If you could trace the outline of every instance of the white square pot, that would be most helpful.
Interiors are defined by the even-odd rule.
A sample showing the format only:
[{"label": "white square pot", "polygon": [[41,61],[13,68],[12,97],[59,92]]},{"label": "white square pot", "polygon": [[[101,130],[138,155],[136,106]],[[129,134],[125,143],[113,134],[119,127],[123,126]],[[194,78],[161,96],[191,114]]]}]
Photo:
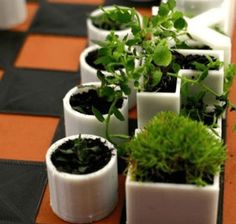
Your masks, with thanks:
[{"label": "white square pot", "polygon": [[176,0],[176,5],[177,9],[183,12],[188,15],[193,16],[201,13],[212,8],[214,8],[221,4],[224,1],[222,0]]},{"label": "white square pot", "polygon": [[232,46],[231,42],[231,38],[223,34],[222,34],[215,30],[206,26],[204,26],[198,23],[194,22],[194,20],[189,19],[188,21],[187,19],[188,25],[188,32],[192,37],[195,40],[201,44],[206,45],[210,47],[214,50],[223,50],[224,52],[224,62],[226,66],[230,63],[231,63],[231,50]]},{"label": "white square pot", "polygon": [[176,91],[174,93],[158,92],[138,92],[137,95],[137,111],[138,129],[142,129],[149,120],[153,118],[156,114],[162,111],[172,111],[178,113],[180,112],[180,96],[181,80],[177,79],[176,87]]},{"label": "white square pot", "polygon": [[215,176],[213,185],[209,185],[204,187],[196,187],[195,185],[181,184],[151,183],[144,183],[131,180],[129,173],[126,180],[126,202],[127,224],[145,224],[143,223],[153,224],[216,224],[217,220],[219,189],[219,176]]},{"label": "white square pot", "polygon": [[[118,194],[118,183],[117,160],[117,153],[115,149],[112,151],[113,155],[107,165],[98,171],[88,174],[83,175],[71,174],[63,172],[59,172],[53,164],[51,160],[51,155],[57,148],[68,140],[78,138],[78,134],[74,136],[70,136],[59,140],[50,146],[46,155],[46,160],[50,197],[50,204],[54,213],[62,219],[68,222],[77,223],[90,223],[101,219],[110,214],[117,204]],[[93,138],[98,138],[98,136],[84,135],[80,137]],[[106,145],[111,148],[115,148],[110,143],[106,141]],[[101,140],[105,142],[105,139]]]},{"label": "white square pot", "polygon": [[[70,97],[75,94],[82,91],[88,91],[91,87],[88,86],[94,85],[97,86],[101,85],[98,83],[87,83],[88,87],[84,88],[86,89],[80,90],[76,87],[72,88],[65,96],[63,100],[64,115],[66,136],[74,135],[79,133],[86,134],[91,134],[103,137],[105,137],[105,124],[98,121],[96,117],[93,115],[89,115],[77,112],[71,106],[69,102],[70,101]],[[125,117],[125,121],[121,121],[117,119],[114,115],[111,116],[110,125],[110,132],[113,134],[122,134],[127,135],[128,133],[128,100],[124,98],[123,103],[123,104],[120,110],[124,117]]]},{"label": "white square pot", "polygon": [[[202,81],[203,84],[207,86],[211,89],[218,94],[222,94],[223,93],[224,79],[224,67],[222,66],[223,67],[218,70],[210,70],[207,77]],[[215,57],[221,61],[222,63],[224,60],[223,51],[209,50],[176,50],[180,53],[186,56],[190,54],[195,55],[206,55]],[[197,77],[198,72],[188,69],[181,69],[179,73],[181,76],[186,77],[192,79],[196,79]],[[204,98],[204,102],[209,105],[212,105],[218,102],[215,98],[215,96],[209,93],[207,93]],[[190,91],[191,94],[195,94],[199,91],[199,87],[193,85]]]}]

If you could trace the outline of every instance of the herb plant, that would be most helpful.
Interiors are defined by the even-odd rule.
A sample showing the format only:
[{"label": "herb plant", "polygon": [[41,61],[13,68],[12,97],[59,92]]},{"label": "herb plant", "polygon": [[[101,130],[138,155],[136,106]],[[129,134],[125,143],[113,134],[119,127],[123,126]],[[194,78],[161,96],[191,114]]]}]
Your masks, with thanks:
[{"label": "herb plant", "polygon": [[100,139],[81,138],[81,135],[77,139],[73,140],[69,140],[63,144],[53,153],[51,157],[52,161],[55,166],[59,171],[74,174],[78,174],[82,175],[94,172],[102,168],[110,161],[112,154],[112,149],[108,148]]},{"label": "herb plant", "polygon": [[101,29],[108,30],[123,30],[128,28],[134,24],[139,22],[139,17],[135,9],[134,8],[122,7],[114,6],[114,8],[112,9],[105,9],[102,7],[99,8],[103,11],[100,15],[92,16],[90,17],[92,21],[93,24],[97,27]]},{"label": "herb plant", "polygon": [[[124,118],[115,105],[120,98],[126,97],[131,93],[130,83],[134,83],[134,88],[140,91],[156,92],[159,91],[170,91],[165,88],[175,84],[177,78],[181,78],[183,83],[182,94],[186,102],[182,107],[182,114],[199,121],[203,121],[212,127],[216,126],[217,119],[222,116],[227,108],[231,108],[231,110],[235,110],[235,106],[228,100],[229,89],[232,83],[236,69],[231,65],[226,69],[225,78],[225,86],[224,93],[220,95],[216,93],[202,82],[207,77],[209,70],[221,68],[220,67],[224,65],[220,61],[208,56],[204,57],[202,61],[195,62],[191,62],[196,56],[188,56],[183,59],[188,62],[187,67],[195,70],[199,73],[197,79],[191,79],[179,76],[178,73],[181,67],[176,49],[185,44],[181,39],[182,35],[187,34],[187,25],[182,12],[175,10],[176,0],[170,0],[165,3],[161,3],[158,14],[150,17],[144,17],[142,21],[129,24],[132,32],[132,36],[128,38],[128,35],[121,40],[114,32],[110,33],[104,42],[99,43],[101,47],[98,52],[98,58],[95,63],[104,67],[110,74],[108,75],[99,70],[97,76],[101,82],[101,86],[98,91],[100,96],[105,96],[112,103],[107,117],[105,119],[95,107],[93,112],[100,121],[106,123],[106,136],[111,142],[113,137],[109,133],[109,123],[111,115],[115,115],[118,119],[123,120]],[[218,103],[214,105],[205,105],[203,99],[206,93],[210,93],[214,95]],[[189,85],[197,85],[202,90],[198,95],[190,96],[188,90]],[[125,136],[115,136],[119,138]]]},{"label": "herb plant", "polygon": [[183,116],[179,116],[172,112],[161,112],[160,114],[152,119],[142,131],[127,144],[127,148],[130,152],[131,174],[134,180],[144,182],[157,182],[180,183],[195,184],[198,186],[204,186],[212,182],[214,177],[220,170],[226,158],[226,152],[222,141],[214,135],[209,133],[209,129],[200,122],[197,122]]}]

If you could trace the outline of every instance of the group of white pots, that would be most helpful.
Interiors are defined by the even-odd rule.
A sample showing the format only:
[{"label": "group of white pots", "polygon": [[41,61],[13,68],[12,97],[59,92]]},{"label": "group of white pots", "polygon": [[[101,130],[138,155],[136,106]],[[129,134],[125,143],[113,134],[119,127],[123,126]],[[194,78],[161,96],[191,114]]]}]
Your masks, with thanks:
[{"label": "group of white pots", "polygon": [[[63,100],[65,127],[65,131],[66,137],[54,143],[49,149],[46,155],[46,162],[48,175],[50,195],[50,201],[52,209],[59,217],[66,221],[74,223],[91,223],[102,219],[110,214],[116,206],[118,198],[118,182],[117,159],[117,152],[113,145],[105,139],[105,124],[98,121],[95,116],[81,113],[73,109],[70,103],[70,97],[78,93],[87,92],[91,89],[99,87],[100,83],[97,77],[97,70],[89,65],[86,61],[86,57],[88,53],[99,48],[92,41],[100,41],[105,39],[109,31],[102,31],[93,25],[89,17],[87,23],[88,35],[90,46],[83,51],[80,57],[81,71],[81,83],[83,87],[76,86],[67,92]],[[78,134],[82,134],[82,138],[100,138],[104,141],[106,145],[113,149],[112,157],[109,163],[101,169],[95,172],[86,175],[70,174],[58,171],[52,162],[51,157],[52,153],[62,144],[70,139],[72,140],[78,138]],[[124,98],[120,111],[125,118],[125,121],[121,122],[113,115],[111,116],[110,125],[111,134],[119,134],[128,135],[128,100]],[[127,33],[131,33],[129,29],[117,32],[123,38]],[[103,12],[99,9],[91,13],[92,17]],[[112,7],[106,7],[107,10]]]},{"label": "group of white pots", "polygon": [[[117,179],[117,155],[114,149],[114,155],[110,161],[105,167],[98,171],[87,175],[79,175],[63,173],[56,170],[51,160],[51,156],[58,146],[69,139],[73,139],[78,138],[78,134],[92,138],[96,136],[104,137],[104,125],[100,122],[92,115],[86,115],[73,110],[69,102],[71,95],[75,94],[82,90],[75,87],[66,94],[63,100],[66,137],[53,144],[49,149],[46,156],[46,160],[49,183],[50,197],[51,207],[56,214],[63,219],[70,222],[89,223],[101,219],[110,214],[116,205],[118,188]],[[152,224],[159,223],[166,224],[173,223],[178,224],[187,223],[216,224],[217,210],[219,194],[219,176],[216,176],[212,185],[200,189],[193,185],[188,185],[153,183],[141,183],[131,180],[129,174],[126,181],[127,219],[127,224],[140,224],[147,223]],[[142,129],[147,122],[157,113],[164,110],[169,110],[179,113],[181,104],[181,80],[177,79],[176,91],[173,93],[149,93],[145,92],[137,93],[133,91],[131,96],[128,100],[124,100],[122,107],[120,110],[126,119],[122,123],[113,116],[111,120],[111,129],[113,134],[128,134],[128,109],[136,105],[138,114],[138,128]],[[99,84],[96,74],[96,69],[92,68],[86,61],[87,54],[99,47],[92,44],[93,40],[100,40],[105,37],[108,33],[101,34],[92,24],[89,18],[87,22],[89,39],[89,43],[93,45],[85,49],[81,55],[80,61],[81,67],[81,83],[89,86],[93,85],[98,86]],[[223,84],[224,72],[222,68],[216,71],[210,71],[208,76],[203,82],[219,94],[223,92]],[[187,50],[179,50],[179,53],[185,55],[189,54],[206,55],[213,56],[224,62],[224,51]],[[195,77],[195,71],[191,70],[181,70],[179,75],[187,77]],[[215,103],[214,99],[210,95],[206,95],[205,100],[209,105]],[[103,139],[109,146],[113,147],[110,143]],[[85,87],[83,91],[88,91],[89,87]],[[92,15],[102,12],[96,11]],[[221,126],[217,129],[221,132]],[[194,93],[199,90],[193,89]]]}]

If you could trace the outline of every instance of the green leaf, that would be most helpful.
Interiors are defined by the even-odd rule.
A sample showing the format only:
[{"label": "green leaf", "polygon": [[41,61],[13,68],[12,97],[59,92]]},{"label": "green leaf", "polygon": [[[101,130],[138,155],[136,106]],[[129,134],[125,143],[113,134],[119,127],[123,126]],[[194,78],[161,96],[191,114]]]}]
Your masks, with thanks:
[{"label": "green leaf", "polygon": [[168,0],[167,4],[168,4],[170,10],[173,10],[176,6],[176,0]]},{"label": "green leaf", "polygon": [[204,70],[200,75],[198,79],[198,82],[200,82],[204,80],[208,75],[208,70]]},{"label": "green leaf", "polygon": [[120,23],[128,23],[132,21],[132,16],[130,12],[126,9],[126,11],[124,8],[123,10],[119,10],[117,13],[117,18]]},{"label": "green leaf", "polygon": [[103,82],[105,81],[105,76],[99,69],[97,72],[97,76],[100,81]]},{"label": "green leaf", "polygon": [[165,46],[161,44],[159,44],[154,51],[154,62],[156,65],[163,66],[167,66],[171,63],[172,59],[172,55],[170,50],[169,50],[168,46]]},{"label": "green leaf", "polygon": [[122,113],[115,107],[113,107],[113,112],[116,118],[120,120],[120,121],[124,121],[125,119]]},{"label": "green leaf", "polygon": [[159,70],[157,70],[153,72],[152,77],[153,81],[152,79],[152,85],[155,86],[159,83],[162,77],[162,72]]},{"label": "green leaf", "polygon": [[179,11],[175,11],[172,15],[172,17],[175,21],[176,20],[180,18],[183,17],[183,13]]},{"label": "green leaf", "polygon": [[159,8],[158,14],[162,17],[164,17],[168,15],[169,13],[169,8],[167,4],[161,4]]},{"label": "green leaf", "polygon": [[177,18],[179,19],[175,20],[174,25],[175,28],[179,30],[181,30],[187,26],[187,24],[185,20],[186,19],[181,18]]},{"label": "green leaf", "polygon": [[98,109],[96,109],[93,105],[92,107],[92,111],[95,116],[100,122],[104,122],[105,119]]}]

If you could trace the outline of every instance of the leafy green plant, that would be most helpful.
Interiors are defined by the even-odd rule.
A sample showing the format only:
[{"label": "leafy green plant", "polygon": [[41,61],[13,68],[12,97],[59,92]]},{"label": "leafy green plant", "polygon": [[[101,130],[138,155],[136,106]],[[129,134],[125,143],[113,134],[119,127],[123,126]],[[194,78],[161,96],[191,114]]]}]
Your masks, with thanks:
[{"label": "leafy green plant", "polygon": [[[187,23],[185,21],[182,13],[175,10],[175,0],[171,0],[166,3],[162,3],[160,6],[159,15],[149,17],[144,17],[143,22],[134,24],[131,25],[132,34],[131,38],[127,36],[121,40],[113,33],[107,36],[105,43],[100,43],[101,47],[99,50],[99,57],[96,63],[104,66],[106,70],[112,73],[112,76],[105,77],[101,77],[99,72],[98,76],[101,81],[119,86],[120,86],[126,96],[130,91],[128,84],[131,79],[138,90],[152,91],[156,91],[158,84],[163,81],[162,76],[167,76],[166,68],[170,69],[172,58],[172,52],[169,46],[169,41],[175,43],[179,42],[179,36],[186,32]],[[118,74],[115,68],[120,65],[123,68]]]},{"label": "leafy green plant", "polygon": [[[233,64],[228,65],[225,69],[224,76],[224,92],[220,95],[201,82],[207,77],[209,71],[209,64],[205,65],[201,64],[197,64],[197,71],[200,71],[197,79],[182,78],[184,82],[183,81],[182,91],[181,93],[184,100],[181,111],[181,114],[189,117],[194,120],[201,121],[205,124],[213,128],[217,127],[217,121],[226,111],[228,107],[231,111],[235,111],[236,107],[229,99],[229,92],[236,74],[236,66]],[[206,105],[203,100],[206,93],[211,93],[216,99],[218,103],[214,105]],[[197,85],[201,89],[198,94],[193,95],[189,94],[190,85]],[[214,64],[220,65],[220,62],[216,61]]]},{"label": "leafy green plant", "polygon": [[126,146],[130,153],[131,175],[136,181],[149,182],[159,182],[180,183],[195,184],[198,186],[204,186],[212,182],[214,177],[220,170],[226,158],[226,153],[225,148],[221,140],[210,133],[209,129],[200,122],[197,122],[183,116],[179,116],[171,112],[161,112],[158,116],[154,117],[141,132],[136,135]]},{"label": "leafy green plant", "polygon": [[96,171],[102,168],[110,161],[112,154],[112,149],[108,148],[99,138],[95,139],[87,138],[82,138],[80,135],[77,139],[73,140],[69,140],[58,147],[58,149],[52,154],[51,158],[53,163],[59,171],[68,173],[77,174],[82,174],[80,175],[91,173]]},{"label": "leafy green plant", "polygon": [[134,24],[139,23],[139,17],[135,9],[133,8],[126,7],[114,6],[114,8],[110,9],[106,9],[102,7],[99,8],[103,11],[100,15],[93,16],[89,16],[95,26],[101,29],[108,30],[122,30],[126,29],[130,27]]},{"label": "leafy green plant", "polygon": [[[102,84],[98,91],[100,96],[104,96],[113,103],[106,118],[101,115],[98,110],[94,109],[94,113],[100,121],[106,123],[106,136],[111,142],[113,137],[109,133],[109,124],[111,115],[115,115],[118,119],[123,120],[122,114],[118,113],[115,103],[119,98],[126,97],[131,93],[130,83],[133,83],[135,88],[139,91],[146,91],[150,92],[157,91],[166,91],[166,86],[169,87],[170,83],[174,83],[177,78],[181,78],[184,85],[182,93],[186,99],[182,109],[182,114],[199,121],[208,120],[208,124],[212,127],[216,126],[217,119],[224,113],[227,108],[231,108],[231,110],[235,110],[235,106],[229,101],[228,96],[229,90],[236,71],[233,66],[229,66],[226,70],[225,81],[225,89],[223,94],[219,95],[203,83],[208,74],[209,70],[216,69],[222,66],[222,62],[211,57],[205,57],[203,61],[189,63],[190,68],[199,72],[197,79],[190,79],[178,76],[178,72],[182,68],[176,56],[176,49],[184,44],[180,37],[184,34],[187,34],[187,24],[184,19],[183,14],[175,9],[176,4],[175,0],[170,0],[166,3],[162,3],[159,9],[159,13],[150,17],[144,17],[142,22],[134,23],[130,24],[132,36],[125,36],[122,40],[112,32],[109,34],[104,42],[99,43],[101,47],[98,53],[99,56],[95,63],[103,66],[110,74],[105,74],[101,71],[98,71],[97,75]],[[219,102],[215,105],[205,105],[203,99],[206,93],[210,93],[214,95]],[[189,96],[188,87],[191,85],[198,85],[202,90],[197,96]],[[115,136],[119,138],[125,136]]]}]

